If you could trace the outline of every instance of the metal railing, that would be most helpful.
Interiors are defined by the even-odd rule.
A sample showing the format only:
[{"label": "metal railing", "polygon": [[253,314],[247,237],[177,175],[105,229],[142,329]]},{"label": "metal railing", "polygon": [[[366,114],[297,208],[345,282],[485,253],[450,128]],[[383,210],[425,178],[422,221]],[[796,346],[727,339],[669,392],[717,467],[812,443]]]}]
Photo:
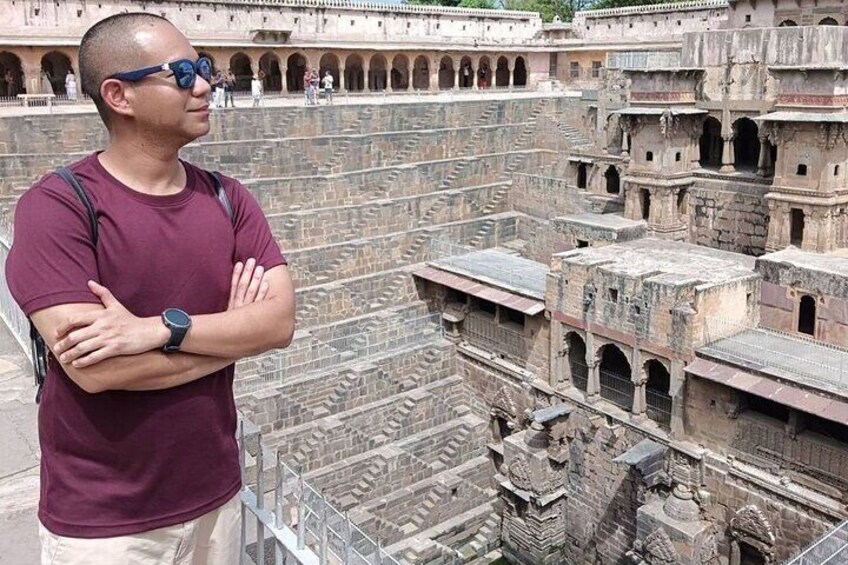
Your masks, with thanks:
[{"label": "metal railing", "polygon": [[321,341],[307,339],[288,348],[241,360],[236,365],[238,377],[235,382],[236,398],[264,389],[280,386],[288,378],[301,377],[331,371],[353,361],[358,363],[389,354],[411,346],[421,346],[433,343],[444,337],[440,314],[430,314],[410,319],[368,332]]},{"label": "metal railing", "polygon": [[611,52],[607,54],[606,67],[612,69],[653,69],[680,68],[681,53],[678,51],[625,51],[623,52]]},{"label": "metal railing", "polygon": [[[281,454],[277,453],[273,469],[266,468],[261,432],[252,422],[242,419],[239,424],[240,461],[244,485],[241,492],[242,516],[240,540],[241,552],[239,565],[251,563],[262,565],[271,561],[271,554],[276,565],[293,562],[305,565],[343,564],[348,565],[399,565],[398,561],[386,552],[380,545],[352,523],[347,514],[336,510],[322,494],[305,482],[303,476],[282,461]],[[248,474],[248,455],[255,450],[254,467]],[[268,489],[266,479],[273,473],[274,484]],[[255,531],[250,536],[249,527],[255,519]]]},{"label": "metal railing", "polygon": [[[705,348],[714,350],[730,358],[744,363],[752,361],[763,367],[766,373],[769,366],[789,374],[795,375],[819,385],[836,388],[840,390],[848,390],[848,350],[798,334],[793,334],[772,329],[759,327],[736,320],[732,320],[722,317],[706,317],[704,327],[704,338]],[[795,342],[809,354],[800,359],[797,348],[787,347],[786,341]]]},{"label": "metal railing", "polygon": [[461,336],[471,344],[483,348],[522,366],[526,363],[527,349],[524,333],[502,324],[498,324],[492,316],[481,312],[470,312],[466,316],[462,324],[460,332]]},{"label": "metal railing", "polygon": [[788,435],[782,425],[776,421],[772,426],[758,418],[746,416],[743,414],[740,419],[739,431],[731,443],[729,452],[742,460],[776,473],[781,469],[788,470],[804,474],[843,490],[848,490],[848,450],[830,444],[808,432],[798,433],[794,438]]},{"label": "metal railing", "polygon": [[[0,317],[25,353],[29,354],[30,341],[29,334],[29,322],[27,318],[16,303],[11,294],[6,277],[4,275],[0,277]],[[8,257],[11,245],[7,240],[4,234],[0,236],[0,268],[5,274],[6,261]]]},{"label": "metal railing", "polygon": [[610,371],[601,369],[599,372],[600,396],[627,411],[632,411],[634,394],[634,386],[632,380]]},{"label": "metal railing", "polygon": [[669,427],[671,422],[672,399],[669,394],[646,387],[645,391],[646,397],[646,413],[648,418],[656,422],[665,427]]},{"label": "metal railing", "polygon": [[848,519],[839,524],[813,543],[797,556],[788,561],[785,565],[839,565],[848,562]]}]

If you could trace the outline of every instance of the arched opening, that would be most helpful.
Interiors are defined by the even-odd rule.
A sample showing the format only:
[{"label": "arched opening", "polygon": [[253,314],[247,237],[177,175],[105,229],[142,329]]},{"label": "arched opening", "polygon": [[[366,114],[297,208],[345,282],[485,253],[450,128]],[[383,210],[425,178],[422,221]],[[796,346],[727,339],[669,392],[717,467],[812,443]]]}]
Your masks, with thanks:
[{"label": "arched opening", "polygon": [[266,93],[282,91],[282,74],[279,59],[276,54],[269,52],[262,55],[259,62],[259,77],[262,82],[264,89]]},{"label": "arched opening", "polygon": [[647,377],[646,388],[646,406],[647,416],[653,420],[664,426],[670,425],[671,417],[672,400],[669,393],[670,389],[670,373],[660,361],[653,359],[646,362],[644,366],[644,372]]},{"label": "arched opening", "polygon": [[831,17],[827,17],[819,21],[818,25],[825,26],[839,26],[838,21]]},{"label": "arched opening", "polygon": [[41,60],[41,89],[43,93],[62,95],[66,93],[65,82],[67,74],[72,71],[72,65],[69,57],[61,52],[51,51],[44,55]]},{"label": "arched opening", "polygon": [[632,409],[634,389],[631,378],[631,370],[629,362],[623,352],[616,345],[608,344],[601,349],[600,374],[600,396],[628,411]]},{"label": "arched opening", "polygon": [[737,170],[744,169],[756,169],[758,164],[759,157],[760,143],[758,137],[758,127],[754,121],[748,118],[740,118],[734,124],[735,131],[734,144],[735,161],[734,164]]},{"label": "arched opening", "polygon": [[620,175],[616,167],[611,165],[607,169],[604,175],[606,182],[606,192],[609,194],[620,194]]},{"label": "arched opening", "polygon": [[719,168],[721,165],[723,142],[721,135],[721,122],[713,116],[708,116],[704,122],[703,127],[702,134],[699,141],[700,155],[700,166],[707,167]]},{"label": "arched opening", "polygon": [[739,542],[738,546],[740,555],[739,560],[739,565],[768,565],[768,562],[762,552],[752,545],[745,542]]},{"label": "arched opening", "polygon": [[386,90],[388,82],[387,62],[384,56],[380,54],[375,54],[371,59],[369,65],[369,69],[368,86],[370,91],[379,92]]},{"label": "arched opening", "polygon": [[419,56],[414,60],[413,73],[413,88],[416,90],[429,90],[429,65],[427,59],[423,56]]},{"label": "arched opening", "polygon": [[802,247],[805,225],[805,217],[803,209],[793,208],[790,211],[790,244],[798,247]]},{"label": "arched opening", "polygon": [[459,80],[459,88],[470,88],[474,86],[474,79],[475,73],[472,64],[471,58],[467,56],[463,56],[460,62],[459,73],[460,73]]},{"label": "arched opening", "polygon": [[300,92],[304,90],[304,82],[303,77],[307,67],[306,57],[299,53],[294,53],[287,58],[286,82],[289,92]]},{"label": "arched opening", "polygon": [[452,58],[445,56],[440,60],[439,69],[439,89],[452,89],[455,84],[455,72]]},{"label": "arched opening", "polygon": [[495,86],[500,87],[507,87],[509,84],[509,72],[508,61],[506,57],[500,56],[497,61],[495,73]]},{"label": "arched opening", "polygon": [[0,52],[0,96],[11,97],[13,98],[25,91],[23,83],[23,76],[21,62],[19,58],[14,54],[10,52]]},{"label": "arched opening", "polygon": [[478,87],[482,89],[491,87],[492,76],[491,63],[489,57],[484,56],[479,60],[477,74]]},{"label": "arched opening", "polygon": [[517,87],[521,87],[526,86],[527,82],[527,72],[525,62],[523,57],[518,56],[515,61],[513,75],[513,85]]},{"label": "arched opening", "polygon": [[797,331],[808,335],[815,336],[816,316],[816,302],[814,297],[805,294],[800,298]]},{"label": "arched opening", "polygon": [[243,53],[235,53],[230,60],[230,69],[235,77],[235,91],[249,91],[252,78],[252,69],[250,57]]},{"label": "arched opening", "polygon": [[572,383],[577,388],[582,391],[586,392],[588,383],[588,368],[586,364],[586,348],[585,343],[581,336],[575,332],[570,332],[566,338],[566,343],[568,347],[568,360]]},{"label": "arched opening", "polygon": [[350,54],[345,61],[345,86],[348,92],[359,92],[364,90],[365,86],[365,77],[363,67],[363,59],[357,54]]},{"label": "arched opening", "polygon": [[689,212],[689,195],[687,189],[681,189],[677,194],[677,210],[679,221],[686,222],[688,218]]},{"label": "arched opening", "polygon": [[339,58],[334,53],[326,53],[319,59],[319,78],[323,80],[323,78],[328,70],[333,78],[333,84],[334,90],[338,90],[340,86]]},{"label": "arched opening", "polygon": [[643,220],[648,221],[650,220],[651,199],[650,190],[644,188],[640,190],[641,212],[641,216]]},{"label": "arched opening", "polygon": [[404,55],[397,55],[392,59],[391,79],[390,77],[392,90],[399,91],[404,91],[409,89],[409,59]]},{"label": "arched opening", "polygon": [[213,75],[219,70],[214,57],[207,52],[200,51],[198,54],[198,58],[203,57],[208,58],[212,65],[212,71]]},{"label": "arched opening", "polygon": [[789,19],[787,19],[782,21],[779,25],[779,27],[797,27],[798,24],[793,20]]},{"label": "arched opening", "polygon": [[588,164],[582,162],[578,164],[577,177],[577,188],[582,189],[587,189],[588,173]]}]

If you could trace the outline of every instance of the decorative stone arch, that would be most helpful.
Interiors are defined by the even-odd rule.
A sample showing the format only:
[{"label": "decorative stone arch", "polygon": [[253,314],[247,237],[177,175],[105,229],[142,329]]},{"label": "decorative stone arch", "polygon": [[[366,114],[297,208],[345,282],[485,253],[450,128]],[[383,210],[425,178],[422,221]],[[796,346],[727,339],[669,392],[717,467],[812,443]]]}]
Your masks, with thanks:
[{"label": "decorative stone arch", "polygon": [[700,157],[699,162],[702,167],[721,168],[723,141],[721,133],[722,129],[722,124],[720,120],[713,116],[708,116],[704,121],[699,142]]},{"label": "decorative stone arch", "polygon": [[373,92],[378,92],[386,90],[388,86],[388,67],[386,59],[384,55],[377,53],[371,57],[369,64],[368,77],[368,89]]},{"label": "decorative stone arch", "polygon": [[771,565],[775,563],[775,547],[776,540],[773,529],[761,511],[754,505],[748,505],[738,511],[730,523],[730,554],[729,565],[741,565],[743,557],[746,551],[753,551],[759,553],[766,565]]},{"label": "decorative stone arch", "polygon": [[398,54],[393,57],[391,65],[390,81],[391,89],[395,91],[404,91],[409,89],[410,80],[409,75],[410,67],[409,58],[403,54]]},{"label": "decorative stone arch", "polygon": [[670,362],[656,357],[651,357],[646,359],[642,365],[641,378],[637,384],[640,388],[645,386],[645,407],[648,418],[666,427],[670,427],[672,406],[671,387],[671,377]]},{"label": "decorative stone arch", "polygon": [[797,27],[798,24],[793,20],[791,19],[786,19],[781,22],[778,27]]},{"label": "decorative stone arch", "polygon": [[365,90],[365,76],[363,59],[359,54],[353,53],[346,57],[344,66],[345,86],[346,90],[350,92],[359,92]]},{"label": "decorative stone arch", "polygon": [[463,56],[460,61],[459,66],[459,87],[464,89],[471,88],[474,86],[475,69],[471,57],[467,56]]},{"label": "decorative stone arch", "polygon": [[756,123],[748,117],[741,117],[733,123],[734,138],[733,145],[735,159],[734,164],[737,170],[741,168],[752,169],[756,169],[758,165],[760,148],[759,133],[759,129]]},{"label": "decorative stone arch", "polygon": [[[14,53],[7,51],[2,51],[0,54],[0,96],[13,98],[19,94],[25,91],[23,69],[21,59]],[[7,82],[7,75],[11,80]]]},{"label": "decorative stone arch", "polygon": [[563,336],[563,348],[565,354],[569,379],[572,385],[582,391],[587,393],[589,374],[589,369],[586,363],[586,343],[585,336],[580,332],[576,330],[570,330]]},{"label": "decorative stone arch", "polygon": [[499,442],[516,430],[518,426],[518,408],[513,398],[511,390],[505,386],[501,386],[495,395],[492,401],[492,406],[490,410],[490,416],[492,420],[492,432],[494,441]]},{"label": "decorative stone arch", "polygon": [[523,87],[527,85],[527,71],[525,59],[523,56],[517,56],[513,66],[513,85],[517,87]]},{"label": "decorative stone arch", "polygon": [[479,59],[477,71],[477,81],[478,87],[482,89],[491,87],[493,75],[492,64],[490,58],[484,55]]},{"label": "decorative stone arch", "polygon": [[252,66],[252,60],[249,55],[243,52],[237,52],[231,56],[229,63],[229,68],[235,76],[235,91],[249,91],[253,73]]},{"label": "decorative stone arch", "polygon": [[504,56],[500,56],[497,60],[495,72],[495,86],[500,87],[509,87],[510,72],[508,59]]},{"label": "decorative stone arch", "polygon": [[299,92],[304,90],[304,82],[303,77],[308,65],[306,56],[302,53],[298,52],[294,52],[287,57],[286,64],[286,83],[288,92]]},{"label": "decorative stone arch", "polygon": [[600,396],[627,411],[631,411],[633,406],[634,386],[630,361],[631,355],[626,354],[624,350],[629,348],[618,343],[606,342],[599,346],[594,355],[599,374],[598,384]]},{"label": "decorative stone arch", "polygon": [[430,78],[429,80],[430,68],[430,64],[426,56],[420,55],[415,58],[413,66],[413,70],[412,85],[414,90],[429,90]]},{"label": "decorative stone arch", "polygon": [[66,94],[65,81],[67,74],[73,70],[71,59],[68,55],[63,52],[56,50],[52,50],[42,56],[40,64],[42,74],[40,84],[43,92],[49,93],[45,80],[50,82],[49,88],[55,94]]},{"label": "decorative stone arch", "polygon": [[265,92],[281,92],[283,89],[283,80],[280,60],[276,53],[272,52],[266,52],[259,58],[259,77],[262,82]]},{"label": "decorative stone arch", "polygon": [[319,79],[323,79],[323,78],[328,70],[333,79],[334,90],[339,90],[341,86],[340,77],[340,58],[334,53],[324,53],[319,60]]},{"label": "decorative stone arch", "polygon": [[826,17],[824,18],[818,22],[818,25],[823,26],[838,26],[839,24],[837,20],[832,17]]},{"label": "decorative stone arch", "polygon": [[439,60],[438,85],[440,90],[453,89],[456,83],[456,73],[453,60],[450,56],[446,55]]}]

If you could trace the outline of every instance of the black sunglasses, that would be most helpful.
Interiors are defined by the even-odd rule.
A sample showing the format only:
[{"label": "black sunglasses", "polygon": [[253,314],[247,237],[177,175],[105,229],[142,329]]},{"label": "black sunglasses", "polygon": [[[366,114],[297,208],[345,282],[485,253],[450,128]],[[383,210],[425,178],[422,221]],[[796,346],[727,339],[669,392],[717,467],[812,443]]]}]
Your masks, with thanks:
[{"label": "black sunglasses", "polygon": [[164,63],[160,65],[147,67],[131,71],[115,73],[108,78],[112,78],[132,82],[139,81],[148,76],[163,71],[172,71],[178,86],[183,89],[189,89],[193,88],[198,75],[208,82],[211,78],[212,72],[212,64],[209,58],[201,57],[195,62],[188,59],[182,59],[171,62]]}]

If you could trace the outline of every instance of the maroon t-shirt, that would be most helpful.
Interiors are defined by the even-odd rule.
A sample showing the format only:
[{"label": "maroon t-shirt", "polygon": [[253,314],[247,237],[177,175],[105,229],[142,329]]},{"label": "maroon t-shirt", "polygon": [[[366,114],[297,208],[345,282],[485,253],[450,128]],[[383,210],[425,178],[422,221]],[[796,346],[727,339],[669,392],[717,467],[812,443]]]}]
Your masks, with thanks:
[{"label": "maroon t-shirt", "polygon": [[[192,315],[226,311],[233,264],[253,256],[267,269],[286,263],[257,202],[238,181],[223,178],[236,217],[232,223],[216,197],[209,174],[186,163],[187,183],[181,193],[156,197],[131,190],[108,173],[94,154],[70,166],[84,186],[99,216],[99,243],[94,247],[86,213],[74,191],[55,174],[45,176],[22,196],[16,210],[14,243],[6,263],[6,275],[12,294],[27,316],[43,308],[66,303],[100,303],[87,287],[88,279],[104,284],[129,311],[140,317],[159,316],[164,309],[177,306]],[[90,395],[78,387],[55,362],[51,361],[39,410],[39,435],[42,453],[39,517],[46,528],[58,535],[89,538],[133,534],[190,520],[218,507],[237,493],[241,484],[236,435],[236,413],[232,391],[233,366],[187,384],[165,390],[148,392],[109,391]]]}]

